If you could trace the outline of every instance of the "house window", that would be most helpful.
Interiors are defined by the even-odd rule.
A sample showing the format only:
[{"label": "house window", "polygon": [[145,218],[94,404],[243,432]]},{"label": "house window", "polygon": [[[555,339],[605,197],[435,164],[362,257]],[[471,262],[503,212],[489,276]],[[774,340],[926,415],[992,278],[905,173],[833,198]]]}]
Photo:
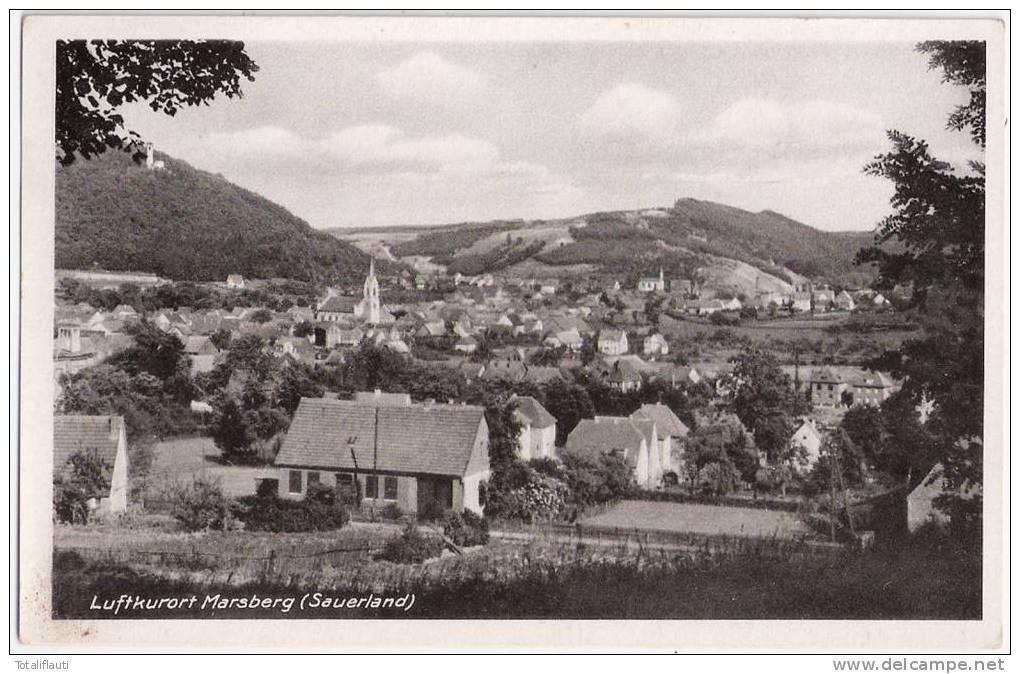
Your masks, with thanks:
[{"label": "house window", "polygon": [[368,475],[366,478],[365,489],[367,498],[373,499],[378,498],[378,476],[374,475]]},{"label": "house window", "polygon": [[316,471],[310,471],[308,474],[308,485],[316,484],[320,484],[320,473]]},{"label": "house window", "polygon": [[397,477],[393,476],[386,476],[384,479],[384,493],[383,498],[386,500],[390,500],[395,501],[397,498]]},{"label": "house window", "polygon": [[293,470],[289,472],[289,483],[288,485],[289,493],[294,494],[300,494],[302,491],[302,486],[303,482],[302,477],[302,471]]}]

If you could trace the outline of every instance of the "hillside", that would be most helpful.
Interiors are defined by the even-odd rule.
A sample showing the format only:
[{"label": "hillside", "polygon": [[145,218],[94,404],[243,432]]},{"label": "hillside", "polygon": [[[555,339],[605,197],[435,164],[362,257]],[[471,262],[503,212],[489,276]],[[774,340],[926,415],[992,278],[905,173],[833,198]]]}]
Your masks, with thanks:
[{"label": "hillside", "polygon": [[862,286],[874,279],[872,270],[853,265],[854,254],[873,239],[870,232],[823,232],[772,211],[753,212],[711,202],[682,198],[671,208],[596,213],[561,220],[539,221],[500,221],[421,228],[400,228],[389,235],[383,230],[333,230],[335,235],[367,249],[380,250],[404,260],[425,259],[443,265],[451,272],[474,274],[484,270],[511,274],[525,264],[530,271],[536,262],[553,271],[589,273],[594,269],[616,275],[646,275],[662,267],[669,276],[688,277],[696,271],[713,285],[746,291],[787,286],[807,279],[839,285]]},{"label": "hillside", "polygon": [[69,166],[56,168],[56,199],[55,240],[57,268],[98,268],[150,272],[177,280],[205,281],[222,280],[231,272],[254,278],[289,278],[312,281],[330,278],[353,282],[364,276],[369,256],[348,243],[314,229],[282,207],[219,176],[198,170],[181,161],[160,154],[166,169],[153,171],[134,163],[128,155],[111,150],[90,161],[79,160]]}]

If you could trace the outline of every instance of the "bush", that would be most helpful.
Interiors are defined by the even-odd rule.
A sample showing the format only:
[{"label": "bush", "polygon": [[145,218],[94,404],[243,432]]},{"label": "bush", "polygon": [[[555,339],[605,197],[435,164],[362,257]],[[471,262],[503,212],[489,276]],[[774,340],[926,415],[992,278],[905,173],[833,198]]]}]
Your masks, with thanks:
[{"label": "bush", "polygon": [[705,465],[698,473],[696,485],[699,493],[710,496],[723,496],[734,491],[739,481],[739,475],[735,467],[730,462],[714,462]]},{"label": "bush", "polygon": [[336,498],[335,490],[331,487],[319,484],[311,484],[304,500],[296,501],[280,499],[274,493],[262,494],[237,499],[233,505],[233,514],[245,524],[245,529],[253,531],[285,532],[289,533],[334,530],[339,529],[347,525],[350,520],[350,513]]},{"label": "bush", "polygon": [[582,452],[564,452],[563,457],[563,468],[571,502],[575,507],[581,510],[627,496],[634,489],[633,472],[623,455]]},{"label": "bush", "polygon": [[489,528],[487,520],[466,509],[463,513],[449,512],[444,521],[443,534],[458,546],[467,547],[487,544],[489,539]]},{"label": "bush", "polygon": [[537,471],[524,462],[517,461],[507,467],[498,483],[495,481],[486,489],[485,516],[526,522],[547,521],[556,518],[564,512],[570,490],[564,482]]},{"label": "bush", "polygon": [[440,539],[422,533],[414,523],[408,523],[402,533],[390,539],[381,554],[381,558],[399,564],[416,564],[440,555],[443,549],[443,544]]},{"label": "bush", "polygon": [[190,532],[210,529],[229,530],[233,524],[233,518],[230,511],[230,502],[223,493],[218,481],[199,479],[187,487],[177,488],[171,496],[171,514],[185,530]]},{"label": "bush", "polygon": [[384,507],[380,513],[383,519],[396,521],[404,518],[405,514],[401,508],[395,503],[389,503]]},{"label": "bush", "polygon": [[97,450],[81,450],[70,456],[67,462],[69,470],[58,475],[54,480],[53,500],[55,513],[58,521],[70,523],[87,523],[91,513],[88,502],[93,499],[97,501],[109,493],[111,468]]}]

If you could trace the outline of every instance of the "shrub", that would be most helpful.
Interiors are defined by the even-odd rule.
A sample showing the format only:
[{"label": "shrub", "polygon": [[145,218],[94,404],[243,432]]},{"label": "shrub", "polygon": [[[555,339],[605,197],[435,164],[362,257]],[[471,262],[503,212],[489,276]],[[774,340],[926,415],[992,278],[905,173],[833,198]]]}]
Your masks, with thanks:
[{"label": "shrub", "polygon": [[94,499],[98,500],[109,492],[111,467],[96,450],[82,450],[75,453],[69,457],[67,462],[69,470],[55,477],[53,495],[55,515],[59,521],[70,523],[87,523],[90,516],[89,500]]},{"label": "shrub", "polygon": [[311,484],[304,500],[296,501],[280,499],[273,493],[245,497],[235,500],[233,507],[233,514],[244,523],[247,530],[277,532],[302,532],[335,530],[346,526],[350,520],[350,513],[336,498],[335,490],[331,487],[319,484]]},{"label": "shrub", "polygon": [[723,496],[735,490],[740,477],[734,466],[728,462],[714,462],[705,465],[698,473],[696,485],[699,493],[712,496]]},{"label": "shrub", "polygon": [[494,481],[487,488],[485,499],[485,512],[487,516],[527,522],[546,521],[556,518],[564,511],[569,495],[569,489],[564,482],[537,471],[524,462],[516,461],[506,468],[498,483]]},{"label": "shrub", "polygon": [[463,513],[449,512],[444,521],[443,534],[455,544],[462,547],[467,547],[487,544],[489,537],[489,528],[487,520],[466,509]]},{"label": "shrub", "polygon": [[414,523],[408,523],[402,532],[388,541],[381,554],[381,558],[399,564],[416,564],[440,555],[443,549],[443,542],[436,537],[423,534]]},{"label": "shrub", "polygon": [[389,503],[384,507],[380,513],[383,519],[392,520],[402,520],[405,514],[401,508],[395,503]]},{"label": "shrub", "polygon": [[223,493],[218,481],[199,479],[186,487],[177,487],[171,497],[171,514],[182,526],[187,531],[198,531],[208,529],[216,529],[227,530],[231,528],[233,520],[230,510],[230,503]]},{"label": "shrub", "polygon": [[627,496],[634,489],[633,472],[623,455],[585,452],[564,452],[563,457],[563,468],[572,504],[579,509],[583,509]]}]

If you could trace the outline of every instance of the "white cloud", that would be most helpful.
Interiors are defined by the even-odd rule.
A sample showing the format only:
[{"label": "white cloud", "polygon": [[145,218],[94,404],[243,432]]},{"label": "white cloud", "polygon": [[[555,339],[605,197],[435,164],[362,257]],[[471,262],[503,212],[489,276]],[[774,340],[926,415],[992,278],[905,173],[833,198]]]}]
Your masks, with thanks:
[{"label": "white cloud", "polygon": [[331,135],[322,142],[321,147],[330,157],[355,166],[374,165],[401,168],[418,168],[422,167],[445,168],[472,166],[489,166],[499,158],[499,150],[487,141],[458,134],[428,135],[415,138],[406,138],[401,130],[387,125],[362,125],[346,128]]},{"label": "white cloud", "polygon": [[582,130],[589,136],[621,140],[638,139],[649,141],[667,142],[673,140],[680,133],[681,105],[671,94],[634,83],[620,84],[605,92],[580,116],[579,123]]},{"label": "white cloud", "polygon": [[716,144],[728,145],[733,149],[771,149],[782,152],[846,149],[873,147],[882,142],[884,132],[881,117],[875,113],[841,103],[823,100],[802,102],[785,102],[764,98],[745,98],[734,103],[711,122],[706,133],[706,139]]},{"label": "white cloud", "polygon": [[262,126],[243,130],[227,132],[213,132],[196,140],[204,152],[219,155],[239,157],[259,157],[275,159],[300,156],[313,150],[314,143],[304,139],[289,130],[273,126]]},{"label": "white cloud", "polygon": [[484,87],[484,80],[477,72],[444,58],[433,52],[418,52],[395,66],[377,73],[376,78],[383,91],[393,99],[428,103],[439,106],[452,104],[458,104],[479,94]]}]

